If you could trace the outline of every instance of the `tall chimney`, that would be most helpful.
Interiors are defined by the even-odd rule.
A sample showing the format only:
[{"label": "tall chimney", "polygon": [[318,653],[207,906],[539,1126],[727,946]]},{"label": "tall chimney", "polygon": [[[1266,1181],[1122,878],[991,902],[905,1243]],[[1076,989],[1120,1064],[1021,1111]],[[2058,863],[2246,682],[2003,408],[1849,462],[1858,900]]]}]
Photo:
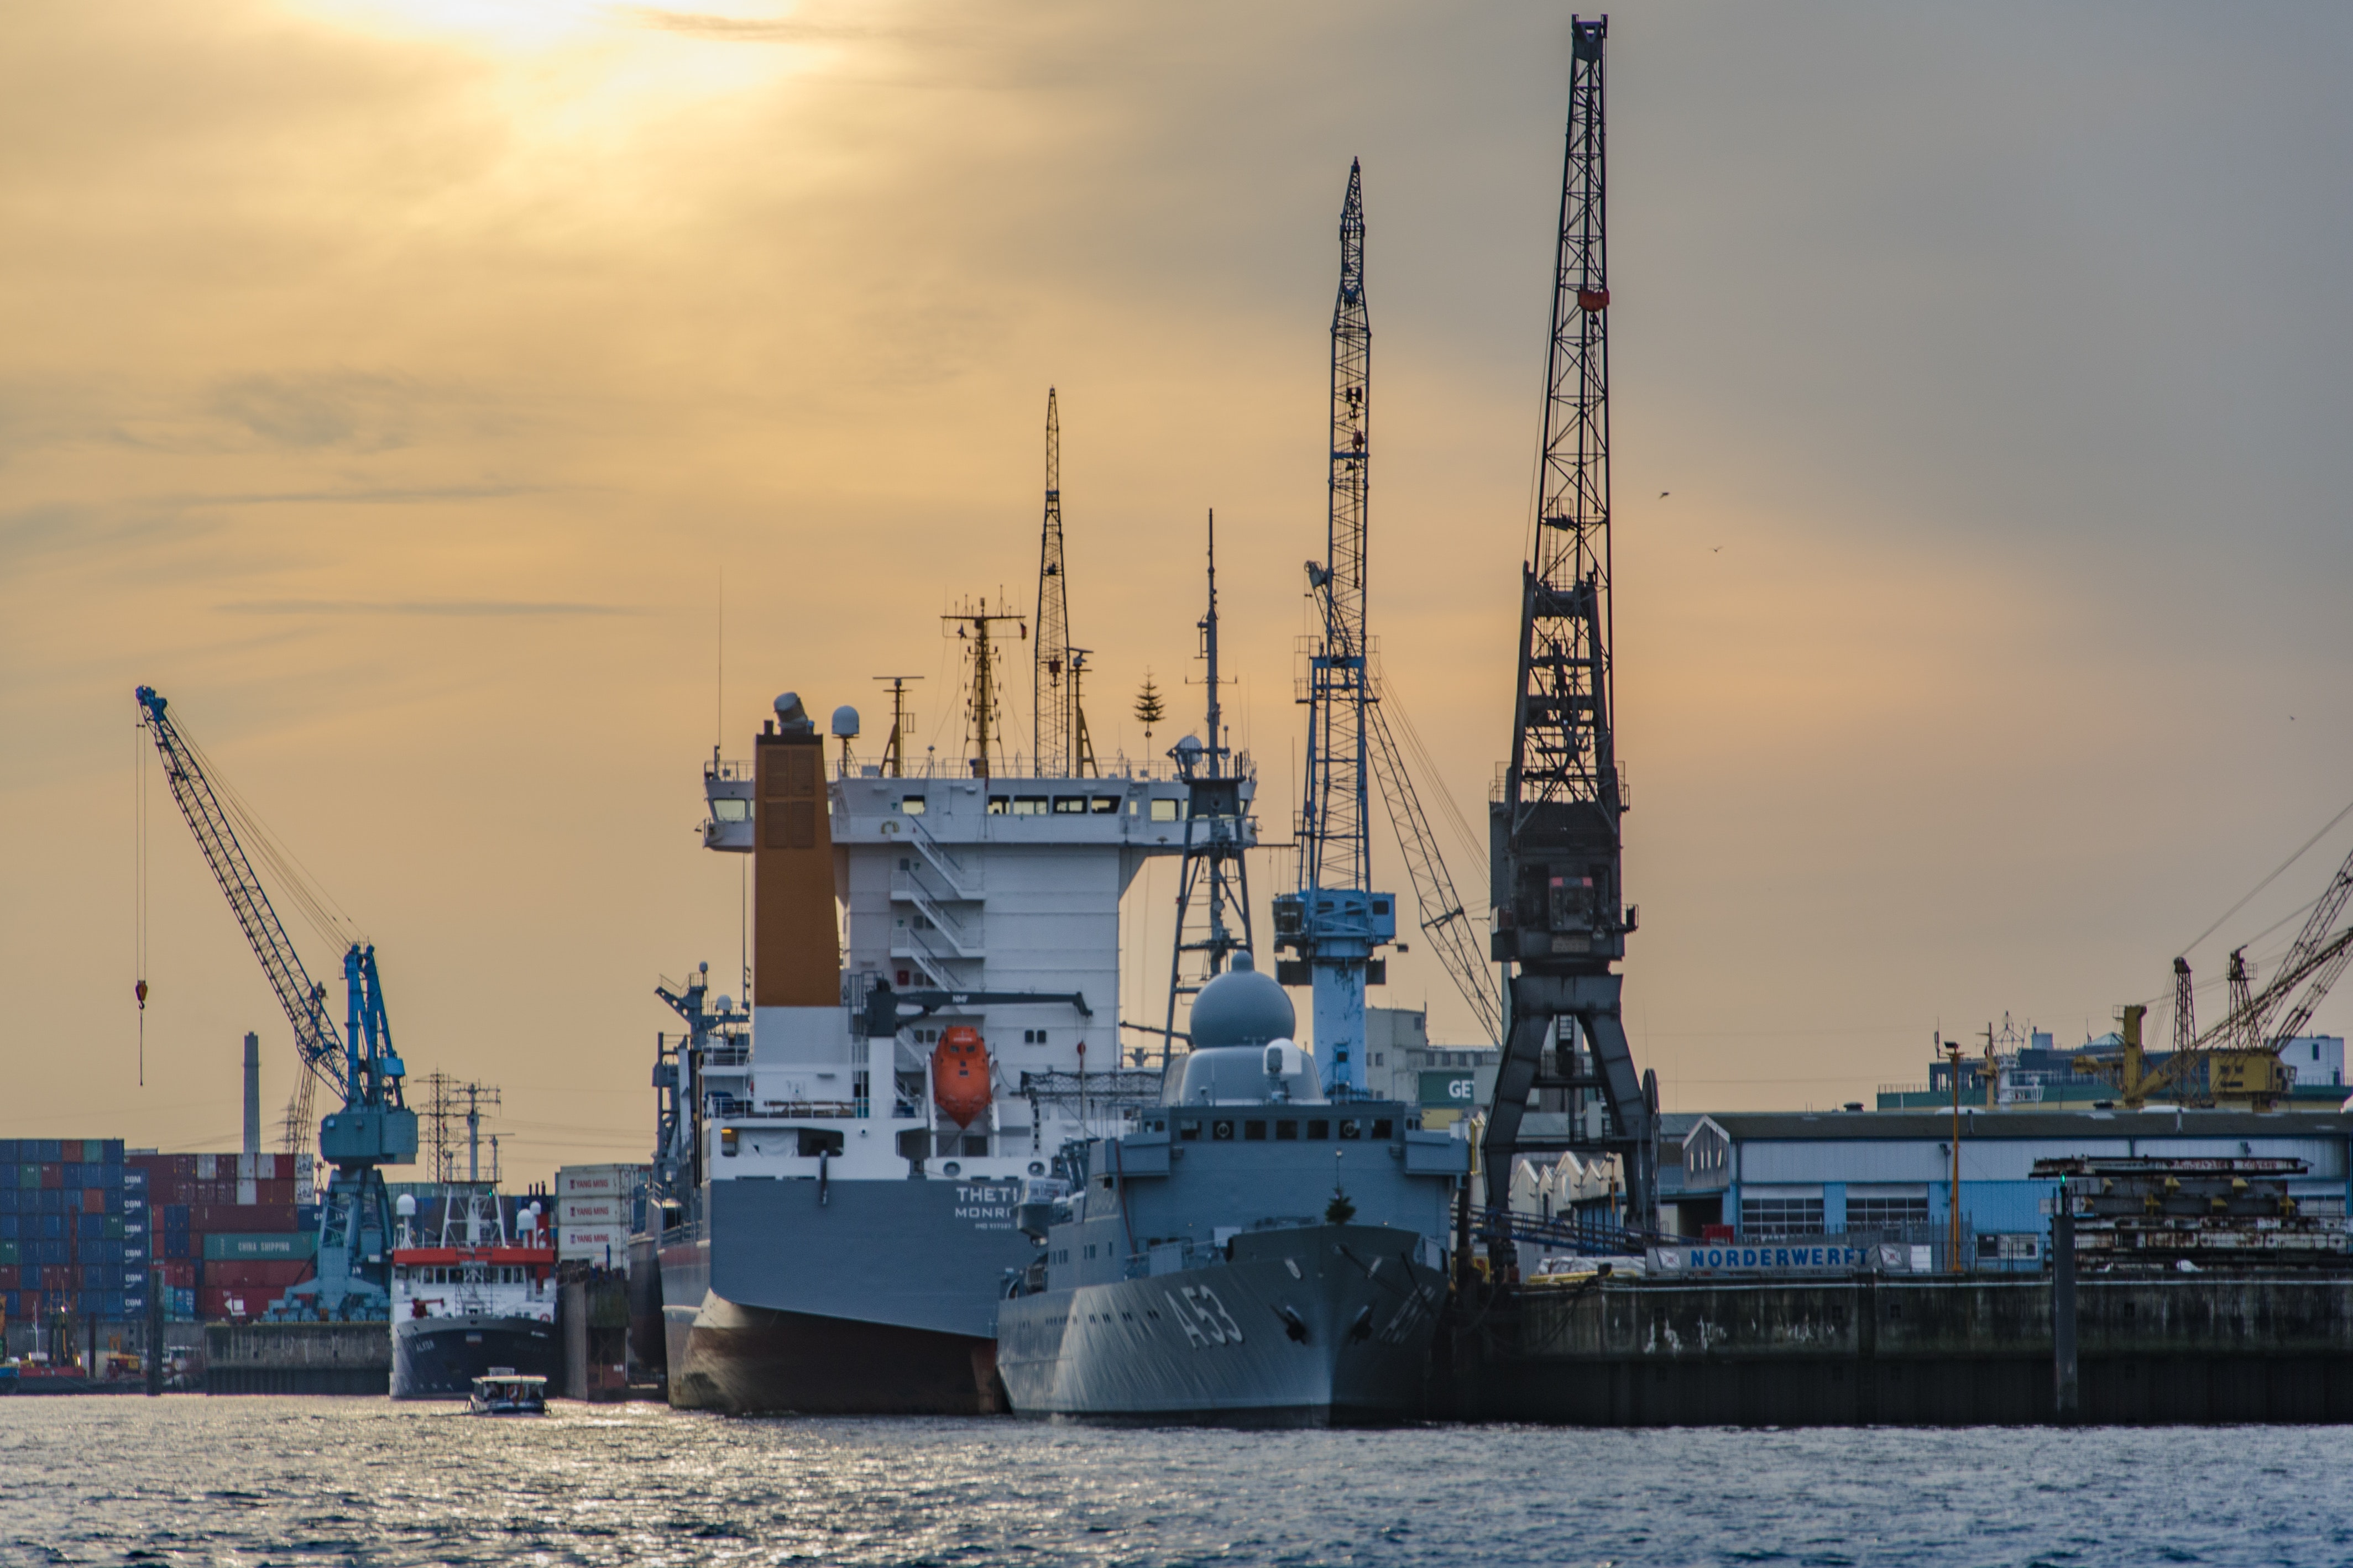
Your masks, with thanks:
[{"label": "tall chimney", "polygon": [[243,1153],[249,1158],[260,1152],[260,1108],[259,1037],[257,1033],[248,1032],[244,1038],[243,1096]]},{"label": "tall chimney", "polygon": [[840,968],[832,846],[822,742],[796,694],[786,693],[776,699],[777,719],[756,739],[754,1001],[760,1007],[832,1007],[840,1005]]}]

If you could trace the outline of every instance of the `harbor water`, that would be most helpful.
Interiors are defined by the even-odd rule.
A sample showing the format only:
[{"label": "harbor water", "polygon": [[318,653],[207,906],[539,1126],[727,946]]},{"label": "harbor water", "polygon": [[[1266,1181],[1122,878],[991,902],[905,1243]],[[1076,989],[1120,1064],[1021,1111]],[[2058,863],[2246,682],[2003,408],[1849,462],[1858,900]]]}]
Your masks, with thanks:
[{"label": "harbor water", "polygon": [[2353,1561],[2353,1503],[2340,1479],[2353,1461],[2353,1428],[1590,1430],[1489,1426],[1339,1431],[1106,1430],[997,1420],[729,1418],[657,1406],[558,1405],[547,1418],[491,1419],[380,1399],[169,1396],[16,1399],[0,1403],[0,1562],[14,1563],[345,1564],[2327,1564]]}]

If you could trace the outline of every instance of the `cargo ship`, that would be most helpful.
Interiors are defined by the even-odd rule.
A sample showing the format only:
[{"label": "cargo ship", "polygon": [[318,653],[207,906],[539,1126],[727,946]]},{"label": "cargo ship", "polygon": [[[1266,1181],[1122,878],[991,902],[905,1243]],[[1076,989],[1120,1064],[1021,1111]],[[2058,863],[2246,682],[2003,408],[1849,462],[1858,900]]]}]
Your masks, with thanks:
[{"label": "cargo ship", "polygon": [[510,1238],[500,1199],[488,1186],[470,1184],[446,1192],[435,1235],[419,1235],[415,1197],[405,1194],[396,1203],[396,1240],[391,1268],[392,1398],[470,1398],[477,1378],[492,1375],[554,1379],[562,1376],[562,1342],[556,1329],[555,1252],[529,1208],[521,1215],[522,1234]]},{"label": "cargo ship", "polygon": [[1200,993],[1191,1015],[1192,1048],[1165,1099],[1129,1131],[1070,1150],[1049,1191],[1033,1191],[1020,1224],[1043,1247],[1014,1280],[998,1311],[998,1368],[1017,1415],[1091,1420],[1315,1426],[1402,1420],[1419,1413],[1430,1341],[1447,1296],[1443,1240],[1456,1189],[1468,1174],[1469,1143],[1419,1128],[1415,1108],[1390,1100],[1324,1098],[1314,1058],[1290,1038],[1294,1011],[1278,984],[1253,970],[1247,952]]},{"label": "cargo ship", "polygon": [[[1147,858],[1184,853],[1187,832],[1208,826],[1249,840],[1250,786],[1115,767],[1105,776],[1023,776],[980,754],[918,773],[902,771],[895,744],[882,764],[828,763],[823,740],[797,698],[787,693],[764,725],[750,764],[713,758],[704,770],[709,848],[752,856],[754,962],[748,1000],[712,995],[707,973],[659,993],[688,1026],[681,1042],[663,1044],[654,1074],[661,1102],[653,1194],[664,1218],[658,1250],[670,1400],[728,1412],[974,1413],[1002,1409],[994,1321],[1005,1274],[1028,1265],[1036,1247],[1013,1223],[1019,1194],[1069,1142],[1124,1131],[1158,1098],[1159,1072],[1120,1053],[1120,899]],[[833,735],[847,742],[858,722],[848,709],[834,714]]]}]

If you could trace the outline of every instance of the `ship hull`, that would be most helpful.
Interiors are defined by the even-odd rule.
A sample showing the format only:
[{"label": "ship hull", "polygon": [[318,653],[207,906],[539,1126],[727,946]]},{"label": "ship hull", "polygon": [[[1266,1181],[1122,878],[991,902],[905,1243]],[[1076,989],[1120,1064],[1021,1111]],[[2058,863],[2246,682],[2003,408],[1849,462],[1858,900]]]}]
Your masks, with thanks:
[{"label": "ship hull", "polygon": [[563,1375],[563,1342],[554,1323],[528,1317],[454,1316],[401,1320],[392,1323],[393,1352],[391,1396],[396,1399],[471,1398],[474,1379],[500,1367],[520,1375],[544,1377],[559,1384]]},{"label": "ship hull", "polygon": [[1419,1237],[1387,1227],[1324,1226],[1246,1234],[1234,1238],[1230,1263],[1013,1298],[999,1308],[998,1368],[1017,1415],[1104,1422],[1293,1426],[1380,1424],[1410,1419],[1420,1410],[1430,1340],[1447,1291],[1444,1277],[1418,1259]]},{"label": "ship hull", "polygon": [[977,1415],[1001,1412],[1006,1406],[996,1372],[995,1313],[1006,1276],[1035,1257],[1036,1245],[1014,1228],[1015,1186],[1007,1182],[762,1180],[713,1182],[705,1190],[705,1223],[666,1232],[659,1247],[670,1402],[681,1407],[754,1413]]},{"label": "ship hull", "polygon": [[736,1414],[874,1415],[983,1415],[1002,1413],[1004,1403],[996,1374],[994,1340],[745,1306],[709,1293],[687,1335],[682,1363],[673,1364],[669,1387],[672,1405]]}]

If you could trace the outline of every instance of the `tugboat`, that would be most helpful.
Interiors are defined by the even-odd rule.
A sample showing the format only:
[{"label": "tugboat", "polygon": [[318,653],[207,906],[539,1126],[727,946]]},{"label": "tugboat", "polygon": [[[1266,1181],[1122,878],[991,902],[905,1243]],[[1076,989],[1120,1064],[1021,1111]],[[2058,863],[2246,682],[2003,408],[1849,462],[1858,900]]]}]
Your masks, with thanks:
[{"label": "tugboat", "polygon": [[466,1185],[445,1192],[438,1236],[430,1246],[417,1244],[415,1197],[404,1194],[396,1202],[397,1243],[392,1255],[391,1285],[393,1361],[391,1396],[396,1399],[467,1397],[484,1375],[545,1379],[561,1372],[562,1342],[556,1332],[555,1254],[531,1207],[519,1216],[524,1233],[511,1243],[498,1197],[487,1185]]},{"label": "tugboat", "polygon": [[511,1368],[500,1367],[472,1380],[470,1405],[471,1414],[497,1415],[545,1415],[545,1376],[516,1374]]},{"label": "tugboat", "polygon": [[1324,1098],[1311,1054],[1289,1038],[1295,1018],[1290,1000],[1243,952],[1197,997],[1190,1051],[1161,1104],[1127,1134],[1095,1139],[1065,1151],[1053,1183],[1030,1183],[1018,1223],[1041,1247],[1037,1258],[1011,1278],[998,1313],[997,1363],[1017,1415],[1110,1421],[1314,1426],[1405,1420],[1419,1408],[1428,1348],[1448,1290],[1443,1240],[1454,1192],[1468,1173],[1469,1144],[1419,1127],[1416,1108],[1390,1100]]}]

